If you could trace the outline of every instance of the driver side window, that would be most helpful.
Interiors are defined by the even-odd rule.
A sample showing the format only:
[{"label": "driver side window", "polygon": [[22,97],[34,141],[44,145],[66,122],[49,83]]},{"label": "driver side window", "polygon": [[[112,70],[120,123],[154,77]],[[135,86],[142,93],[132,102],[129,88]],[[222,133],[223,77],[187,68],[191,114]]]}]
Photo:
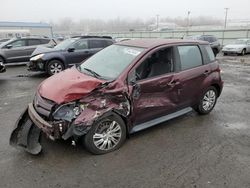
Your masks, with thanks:
[{"label": "driver side window", "polygon": [[25,40],[18,40],[16,41],[15,41],[9,44],[10,46],[11,44],[12,48],[21,47],[26,46]]},{"label": "driver side window", "polygon": [[145,79],[158,76],[169,73],[174,72],[174,67],[173,48],[171,47],[167,47],[169,48],[161,49],[153,53],[140,64],[136,69],[136,81]]}]

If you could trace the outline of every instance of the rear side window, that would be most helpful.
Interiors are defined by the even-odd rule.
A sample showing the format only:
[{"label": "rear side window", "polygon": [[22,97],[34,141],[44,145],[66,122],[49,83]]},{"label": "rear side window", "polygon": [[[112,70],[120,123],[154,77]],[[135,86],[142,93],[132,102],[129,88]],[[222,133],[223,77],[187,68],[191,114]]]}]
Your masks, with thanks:
[{"label": "rear side window", "polygon": [[184,70],[190,69],[196,67],[197,67],[203,64],[202,62],[202,58],[200,50],[198,46],[179,46],[177,47],[179,52],[181,63],[181,69]]},{"label": "rear side window", "polygon": [[39,39],[28,39],[28,46],[36,45],[40,45],[41,44]]},{"label": "rear side window", "polygon": [[106,41],[106,46],[109,46],[113,44],[113,42],[109,40]]},{"label": "rear side window", "polygon": [[103,48],[107,46],[106,43],[106,41],[102,40],[89,40],[89,48]]}]

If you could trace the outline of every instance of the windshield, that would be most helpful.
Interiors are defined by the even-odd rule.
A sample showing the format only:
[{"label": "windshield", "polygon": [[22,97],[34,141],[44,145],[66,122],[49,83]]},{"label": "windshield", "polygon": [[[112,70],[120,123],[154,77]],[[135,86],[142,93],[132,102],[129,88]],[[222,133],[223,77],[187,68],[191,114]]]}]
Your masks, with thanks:
[{"label": "windshield", "polygon": [[4,42],[1,42],[0,47],[1,48],[13,41],[16,39],[10,39]]},{"label": "windshield", "polygon": [[54,47],[54,49],[61,50],[66,50],[68,47],[70,45],[77,40],[79,39],[77,38],[69,38],[71,39],[66,39],[68,40],[63,41]]},{"label": "windshield", "polygon": [[235,44],[246,44],[248,42],[245,40],[241,40],[239,39],[235,41]]},{"label": "windshield", "polygon": [[124,70],[144,49],[142,48],[126,46],[114,45],[112,45],[102,50],[87,60],[82,64],[79,66],[80,71],[89,74],[90,72],[93,76],[104,78],[102,79],[112,80],[118,77]]}]

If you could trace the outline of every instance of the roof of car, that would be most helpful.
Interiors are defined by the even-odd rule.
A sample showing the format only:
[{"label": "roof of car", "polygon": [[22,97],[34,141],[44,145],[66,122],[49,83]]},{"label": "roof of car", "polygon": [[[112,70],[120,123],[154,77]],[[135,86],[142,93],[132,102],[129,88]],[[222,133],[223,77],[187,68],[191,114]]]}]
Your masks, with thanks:
[{"label": "roof of car", "polygon": [[128,40],[117,43],[115,44],[122,45],[131,46],[145,48],[153,48],[159,46],[171,44],[207,44],[209,43],[205,41],[195,40],[197,41],[192,40],[188,40],[174,39],[137,39],[133,40]]},{"label": "roof of car", "polygon": [[42,39],[47,40],[52,40],[50,38],[40,37],[16,37],[11,39],[14,39],[12,40],[25,39],[37,39],[42,40],[40,39],[44,40]]}]

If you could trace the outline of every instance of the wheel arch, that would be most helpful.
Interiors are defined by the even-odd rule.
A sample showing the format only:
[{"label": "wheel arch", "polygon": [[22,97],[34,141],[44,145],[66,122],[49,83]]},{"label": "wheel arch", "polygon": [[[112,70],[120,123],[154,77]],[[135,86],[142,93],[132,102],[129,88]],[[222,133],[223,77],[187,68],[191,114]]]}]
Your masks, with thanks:
[{"label": "wheel arch", "polygon": [[127,117],[118,112],[114,109],[111,110],[105,113],[101,116],[100,117],[100,118],[104,118],[110,116],[114,114],[120,117],[123,121],[126,127],[126,137],[129,137],[129,124],[128,126],[129,121],[128,121]]},{"label": "wheel arch", "polygon": [[1,54],[0,53],[0,58],[2,58],[4,62],[2,63],[6,63],[6,58]]},{"label": "wheel arch", "polygon": [[48,64],[52,61],[56,60],[62,62],[65,70],[66,66],[64,60],[62,58],[56,57],[57,58],[53,58],[46,61],[45,68],[46,72],[48,72]]},{"label": "wheel arch", "polygon": [[210,85],[214,87],[215,87],[216,90],[218,95],[217,97],[219,97],[221,93],[222,89],[219,85],[220,84],[215,84],[217,83]]}]

